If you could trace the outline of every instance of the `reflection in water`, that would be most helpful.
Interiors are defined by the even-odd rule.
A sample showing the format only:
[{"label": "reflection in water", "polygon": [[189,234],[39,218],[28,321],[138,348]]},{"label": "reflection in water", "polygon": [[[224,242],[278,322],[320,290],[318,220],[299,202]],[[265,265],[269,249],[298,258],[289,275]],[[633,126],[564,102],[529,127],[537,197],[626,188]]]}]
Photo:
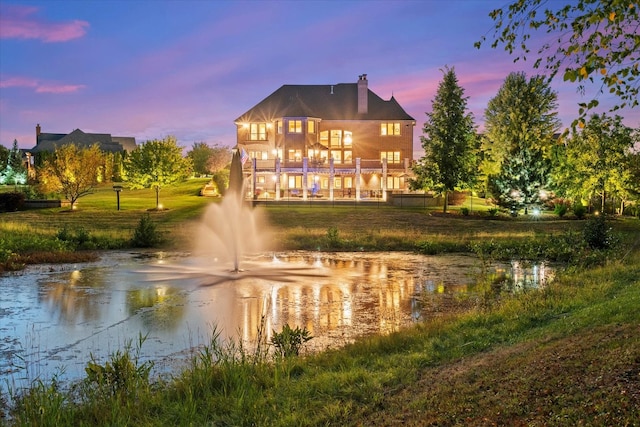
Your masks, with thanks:
[{"label": "reflection in water", "polygon": [[[247,346],[254,343],[261,326],[268,340],[273,331],[280,331],[283,325],[306,327],[315,338],[307,344],[312,350],[340,346],[364,335],[393,332],[414,322],[428,320],[434,313],[447,311],[447,298],[480,291],[473,283],[480,267],[474,258],[462,256],[424,256],[407,253],[289,253],[267,258],[269,262],[303,265],[308,269],[322,269],[330,274],[310,274],[281,281],[251,273],[238,280],[207,287],[188,275],[179,279],[154,278],[137,272],[158,264],[188,265],[192,258],[183,254],[163,254],[141,257],[124,252],[109,252],[98,262],[52,272],[44,268],[33,268],[19,274],[0,276],[0,336],[7,337],[0,341],[0,383],[8,377],[33,379],[34,374],[47,378],[64,366],[64,378],[72,379],[84,376],[84,367],[91,354],[101,361],[141,334],[148,337],[141,350],[143,360],[152,358],[160,369],[174,369],[176,361],[189,356],[192,348],[209,341],[213,327],[222,332],[221,339],[242,339]],[[515,263],[494,268],[495,277],[509,277],[514,290],[542,285],[551,273],[546,266]],[[31,372],[24,372],[27,365],[32,366]],[[19,366],[18,359],[26,362]]]}]

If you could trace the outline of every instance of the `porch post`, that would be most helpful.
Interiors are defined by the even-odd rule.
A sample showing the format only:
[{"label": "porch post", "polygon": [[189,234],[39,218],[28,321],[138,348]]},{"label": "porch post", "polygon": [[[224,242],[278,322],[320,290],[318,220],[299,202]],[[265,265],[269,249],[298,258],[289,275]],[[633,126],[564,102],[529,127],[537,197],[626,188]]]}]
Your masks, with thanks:
[{"label": "porch post", "polygon": [[356,165],[355,178],[356,192],[355,196],[357,202],[361,200],[360,196],[361,178],[361,158],[356,158]]},{"label": "porch post", "polygon": [[280,183],[281,175],[281,169],[280,158],[276,156],[275,163],[275,200],[278,201],[280,200],[280,191],[281,181]]},{"label": "porch post", "polygon": [[386,202],[387,200],[387,181],[388,167],[388,163],[387,158],[384,158],[382,162],[382,179],[381,186],[382,196],[382,200]]},{"label": "porch post", "polygon": [[307,201],[308,197],[308,157],[304,157],[303,160],[303,174],[302,178],[303,194],[303,200]]},{"label": "porch post", "polygon": [[332,156],[329,160],[329,200],[333,201],[334,199],[334,173],[335,175],[334,166],[334,159]]},{"label": "porch post", "polygon": [[252,199],[258,198],[257,197],[256,191],[257,185],[257,172],[256,174],[257,168],[257,160],[255,157],[251,159],[252,161],[252,188],[251,186],[252,194]]}]

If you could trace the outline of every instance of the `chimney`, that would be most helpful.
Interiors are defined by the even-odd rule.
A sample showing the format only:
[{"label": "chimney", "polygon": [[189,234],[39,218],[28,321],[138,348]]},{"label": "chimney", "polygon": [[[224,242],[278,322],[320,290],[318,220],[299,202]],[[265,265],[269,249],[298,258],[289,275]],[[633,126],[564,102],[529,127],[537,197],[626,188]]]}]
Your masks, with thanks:
[{"label": "chimney", "polygon": [[41,134],[41,128],[40,124],[37,124],[36,129],[36,146],[39,142],[39,138]]},{"label": "chimney", "polygon": [[362,73],[359,78],[357,85],[358,93],[358,114],[368,114],[368,88],[367,75]]}]

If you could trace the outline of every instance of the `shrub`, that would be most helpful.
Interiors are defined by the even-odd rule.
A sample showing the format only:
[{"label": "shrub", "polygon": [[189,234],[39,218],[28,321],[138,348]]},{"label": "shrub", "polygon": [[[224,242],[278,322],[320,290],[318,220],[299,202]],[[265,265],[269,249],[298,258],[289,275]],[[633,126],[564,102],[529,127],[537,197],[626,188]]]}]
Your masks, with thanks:
[{"label": "shrub", "polygon": [[340,246],[340,242],[339,231],[337,227],[333,226],[327,229],[327,240],[329,241],[329,245],[332,247],[336,247]]},{"label": "shrub", "polygon": [[487,211],[489,216],[494,217],[498,215],[498,208],[491,208]]},{"label": "shrub", "polygon": [[574,215],[579,219],[583,219],[585,217],[587,210],[587,208],[580,203],[574,205],[572,210],[573,210]]},{"label": "shrub", "polygon": [[8,211],[12,212],[23,208],[25,200],[25,195],[21,192],[8,192],[6,193],[0,193],[0,211]]},{"label": "shrub", "polygon": [[131,242],[133,247],[147,248],[154,247],[162,243],[162,236],[157,230],[155,225],[148,214],[142,216],[134,232]]},{"label": "shrub", "polygon": [[460,210],[462,214],[462,215],[467,216],[468,216],[470,211],[469,212],[469,208],[464,207],[460,209]]},{"label": "shrub", "polygon": [[603,214],[594,216],[586,222],[583,232],[583,238],[588,246],[593,249],[605,249],[611,247],[613,243],[612,229],[606,224],[605,215]]},{"label": "shrub", "polygon": [[305,326],[302,330],[297,326],[294,330],[287,324],[285,324],[280,333],[273,331],[273,335],[271,339],[271,344],[275,347],[277,356],[278,355],[285,358],[293,356],[298,356],[302,347],[305,343],[313,338]]},{"label": "shrub", "polygon": [[568,207],[566,204],[562,203],[557,203],[559,204],[555,204],[554,209],[554,213],[558,215],[558,216],[562,218],[566,213],[568,211]]}]

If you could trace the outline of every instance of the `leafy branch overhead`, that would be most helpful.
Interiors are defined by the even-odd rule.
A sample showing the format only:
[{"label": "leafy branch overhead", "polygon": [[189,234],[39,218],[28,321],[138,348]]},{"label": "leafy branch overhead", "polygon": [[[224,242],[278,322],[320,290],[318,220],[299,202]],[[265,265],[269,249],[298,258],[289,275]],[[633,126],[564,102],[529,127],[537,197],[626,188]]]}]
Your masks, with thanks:
[{"label": "leafy branch overhead", "polygon": [[[590,101],[579,103],[579,118],[572,123],[583,128],[587,112],[599,105],[598,95],[606,92],[613,95],[618,99],[611,111],[639,105],[638,101],[640,69],[640,22],[637,2],[626,0],[579,0],[566,5],[556,1],[538,0],[517,0],[505,8],[493,10],[489,15],[495,23],[491,47],[496,48],[502,44],[509,54],[516,54],[514,61],[525,60],[531,52],[531,45],[537,45],[534,68],[545,68],[551,80],[558,74],[562,75],[564,81],[577,82],[579,91],[584,94],[587,82],[601,85]],[[532,31],[543,31],[552,37],[541,43],[534,43],[531,37]],[[486,36],[474,44],[478,49],[486,40]]]}]

